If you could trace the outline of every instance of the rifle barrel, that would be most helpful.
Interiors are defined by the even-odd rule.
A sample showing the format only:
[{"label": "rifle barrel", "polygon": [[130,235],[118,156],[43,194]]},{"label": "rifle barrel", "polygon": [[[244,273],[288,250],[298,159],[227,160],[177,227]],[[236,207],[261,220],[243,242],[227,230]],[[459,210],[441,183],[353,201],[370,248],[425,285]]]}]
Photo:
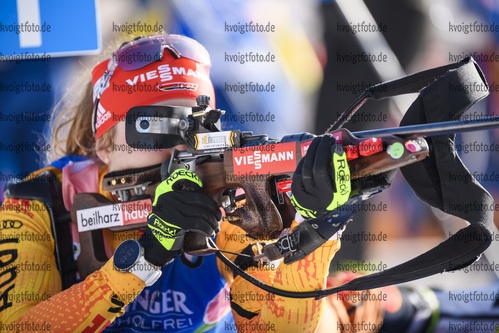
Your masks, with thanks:
[{"label": "rifle barrel", "polygon": [[492,116],[488,117],[472,120],[467,120],[449,121],[414,125],[399,127],[362,131],[351,133],[357,137],[366,137],[390,135],[394,135],[402,137],[432,136],[443,135],[465,132],[484,130],[499,128],[499,116]]}]

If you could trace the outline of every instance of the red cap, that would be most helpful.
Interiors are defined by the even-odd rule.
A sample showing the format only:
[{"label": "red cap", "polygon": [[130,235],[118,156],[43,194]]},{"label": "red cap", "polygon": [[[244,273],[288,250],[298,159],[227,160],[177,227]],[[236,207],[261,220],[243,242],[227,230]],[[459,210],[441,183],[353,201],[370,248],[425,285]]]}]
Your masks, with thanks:
[{"label": "red cap", "polygon": [[[108,85],[102,92],[98,107],[96,119],[96,139],[126,116],[129,109],[136,106],[146,106],[165,100],[181,98],[195,100],[197,96],[204,95],[210,96],[210,107],[215,109],[215,97],[213,85],[209,77],[210,66],[202,64],[187,58],[176,58],[165,49],[162,60],[154,62],[142,68],[131,71],[125,71],[118,67],[114,70]],[[95,67],[92,73],[93,92],[93,102],[95,107],[95,100],[100,88],[102,77],[106,69],[109,60],[105,60]]]}]

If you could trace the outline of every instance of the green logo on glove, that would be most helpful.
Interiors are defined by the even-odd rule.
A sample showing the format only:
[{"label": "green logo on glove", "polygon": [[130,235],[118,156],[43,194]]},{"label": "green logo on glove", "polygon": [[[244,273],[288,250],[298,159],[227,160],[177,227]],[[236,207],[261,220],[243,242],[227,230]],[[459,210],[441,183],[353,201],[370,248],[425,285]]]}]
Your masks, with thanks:
[{"label": "green logo on glove", "polygon": [[202,188],[202,182],[194,172],[188,170],[182,169],[177,169],[164,181],[157,187],[155,194],[155,198],[153,204],[154,207],[157,203],[157,201],[159,196],[168,192],[174,191],[174,187],[176,183],[183,180],[193,182]]},{"label": "green logo on glove", "polygon": [[[153,207],[156,207],[158,200],[160,196],[173,191],[182,191],[184,186],[190,188],[197,187],[202,188],[202,182],[194,172],[183,169],[177,169],[164,181],[156,188],[155,194],[155,198],[153,203]],[[182,237],[183,234],[178,235],[182,228],[167,222],[160,217],[156,213],[151,213],[148,217],[149,222],[148,224],[155,237],[163,246],[166,250],[171,250],[178,237]]]},{"label": "green logo on glove", "polygon": [[334,194],[333,199],[329,206],[326,208],[328,211],[332,211],[338,208],[347,202],[349,198],[351,190],[350,174],[350,170],[348,166],[347,160],[346,153],[340,155],[334,151],[333,156],[334,179],[336,186],[336,191]]},{"label": "green logo on glove", "polygon": [[[323,209],[330,211],[337,209],[348,201],[351,192],[350,171],[347,161],[346,152],[339,150],[332,154],[333,158],[334,180],[336,186],[336,190],[333,194],[333,198],[330,204]],[[305,218],[317,218],[317,211],[312,210],[304,207],[298,203],[294,195],[291,195],[291,203],[300,214]]]},{"label": "green logo on glove", "polygon": [[177,233],[182,230],[180,227],[174,225],[167,222],[162,219],[157,215],[153,213],[154,214],[150,214],[149,219],[154,219],[153,223],[148,226],[152,230],[155,237],[167,250],[171,250],[171,249],[174,244],[177,237]]}]

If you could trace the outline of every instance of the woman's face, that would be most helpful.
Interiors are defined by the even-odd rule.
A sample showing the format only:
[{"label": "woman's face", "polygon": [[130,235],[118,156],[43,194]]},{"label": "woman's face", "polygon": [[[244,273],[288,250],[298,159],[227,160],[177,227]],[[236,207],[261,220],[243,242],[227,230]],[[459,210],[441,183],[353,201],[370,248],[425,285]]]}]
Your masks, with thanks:
[{"label": "woman's face", "polygon": [[[135,149],[131,147],[126,143],[125,130],[125,122],[122,121],[115,125],[115,131],[113,141],[111,147],[106,150],[99,150],[97,153],[98,157],[106,164],[108,165],[108,172],[120,171],[129,169],[146,167],[162,163],[164,160],[169,159],[174,148],[181,150],[186,150],[186,145],[180,145],[173,148],[157,150],[147,150]],[[197,105],[195,100],[187,99],[172,99],[160,102],[153,104],[153,105],[193,107]]]}]

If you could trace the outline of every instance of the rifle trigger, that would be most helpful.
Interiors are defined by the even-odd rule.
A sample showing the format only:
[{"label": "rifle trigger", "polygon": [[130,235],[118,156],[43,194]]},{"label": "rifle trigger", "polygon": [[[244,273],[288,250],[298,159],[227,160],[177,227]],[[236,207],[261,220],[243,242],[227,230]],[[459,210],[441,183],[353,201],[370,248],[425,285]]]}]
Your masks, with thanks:
[{"label": "rifle trigger", "polygon": [[175,148],[172,153],[172,154],[166,168],[165,161],[161,168],[161,175],[163,181],[165,179],[177,169],[185,169],[190,171],[195,172],[196,166],[196,158],[182,159],[178,157],[179,151]]}]

